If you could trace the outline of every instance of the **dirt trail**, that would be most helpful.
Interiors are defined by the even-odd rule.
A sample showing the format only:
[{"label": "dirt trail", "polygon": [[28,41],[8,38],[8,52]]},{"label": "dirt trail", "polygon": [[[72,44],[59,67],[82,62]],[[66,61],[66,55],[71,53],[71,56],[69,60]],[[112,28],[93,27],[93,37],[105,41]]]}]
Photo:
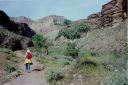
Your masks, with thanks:
[{"label": "dirt trail", "polygon": [[[20,65],[20,69],[23,71],[21,76],[13,80],[9,83],[5,84],[6,85],[48,85],[48,84],[45,79],[44,71],[42,70],[43,71],[38,71],[34,70],[38,68],[36,67],[42,66],[40,64],[33,59],[32,58],[33,64],[31,67],[31,71],[32,72],[28,73],[24,71],[24,67],[23,63],[21,64]],[[21,52],[18,51],[17,53],[18,55],[17,56],[23,57],[23,53],[22,55]]]}]

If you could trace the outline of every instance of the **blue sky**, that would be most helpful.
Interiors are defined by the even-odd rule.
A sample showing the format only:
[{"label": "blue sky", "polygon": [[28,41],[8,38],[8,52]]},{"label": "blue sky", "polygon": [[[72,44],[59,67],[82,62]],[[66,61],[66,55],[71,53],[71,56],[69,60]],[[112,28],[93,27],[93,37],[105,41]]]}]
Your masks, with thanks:
[{"label": "blue sky", "polygon": [[36,20],[49,15],[57,15],[64,16],[69,19],[73,20],[84,19],[90,14],[98,12],[101,10],[103,4],[105,4],[111,0],[0,0],[0,9],[4,10],[9,16],[14,16],[12,17],[21,16],[25,16],[30,18],[34,20]]}]

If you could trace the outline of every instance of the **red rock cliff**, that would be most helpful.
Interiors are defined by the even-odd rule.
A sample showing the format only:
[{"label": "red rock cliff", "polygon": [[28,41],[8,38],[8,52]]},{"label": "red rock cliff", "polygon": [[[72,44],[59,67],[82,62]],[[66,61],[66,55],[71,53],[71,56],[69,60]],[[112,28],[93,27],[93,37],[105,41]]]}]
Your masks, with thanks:
[{"label": "red rock cliff", "polygon": [[118,23],[122,21],[123,21],[126,16],[127,5],[126,7],[127,3],[127,0],[113,0],[111,1],[106,4],[102,6],[101,14],[99,19],[99,23],[101,27],[111,26],[116,23]]},{"label": "red rock cliff", "polygon": [[101,12],[93,14],[87,17],[87,21],[86,22],[93,28],[105,27],[109,26],[113,26],[113,24],[122,22],[123,20],[127,18],[127,2],[128,4],[127,0],[113,0],[111,1],[106,4],[102,6],[102,8]]}]

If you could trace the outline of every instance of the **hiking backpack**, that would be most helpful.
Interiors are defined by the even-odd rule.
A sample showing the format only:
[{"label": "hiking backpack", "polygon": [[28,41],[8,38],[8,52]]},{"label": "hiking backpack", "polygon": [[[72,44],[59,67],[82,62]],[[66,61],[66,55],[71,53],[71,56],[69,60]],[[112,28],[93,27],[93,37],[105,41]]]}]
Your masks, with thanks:
[{"label": "hiking backpack", "polygon": [[27,53],[26,56],[27,59],[31,59],[32,57],[31,53]]}]

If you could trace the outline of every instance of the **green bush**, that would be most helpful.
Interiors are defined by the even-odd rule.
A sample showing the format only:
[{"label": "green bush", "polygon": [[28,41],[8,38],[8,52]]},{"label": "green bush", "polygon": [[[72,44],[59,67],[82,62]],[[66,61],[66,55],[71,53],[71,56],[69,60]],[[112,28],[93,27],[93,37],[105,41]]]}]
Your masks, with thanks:
[{"label": "green bush", "polygon": [[58,62],[60,62],[60,65],[61,63],[64,67],[66,65],[70,65],[71,63],[72,62],[66,59],[59,59]]},{"label": "green bush", "polygon": [[64,29],[60,30],[57,37],[55,38],[61,38],[59,37],[64,36],[66,38],[71,40],[78,39],[80,38],[80,34],[76,31],[72,29]]},{"label": "green bush", "polygon": [[52,83],[56,84],[54,83],[60,80],[63,79],[63,76],[61,72],[59,71],[57,71],[53,70],[49,72],[47,77],[47,81],[51,83]]},{"label": "green bush", "polygon": [[80,32],[88,32],[90,29],[90,27],[86,24],[81,23],[81,24],[76,25],[69,28],[61,29],[59,32],[57,37],[56,38],[56,39],[62,37],[60,36],[64,36],[66,38],[72,40],[81,38],[80,37]]},{"label": "green bush", "polygon": [[91,29],[90,28],[87,24],[83,23],[81,23],[77,25],[76,24],[75,28],[77,31],[78,32],[87,32]]},{"label": "green bush", "polygon": [[49,43],[46,38],[42,35],[36,34],[36,35],[32,37],[32,41],[36,49],[36,51],[37,49],[39,53],[40,52],[42,47],[43,48],[45,49],[45,55],[48,55],[49,52],[48,47],[52,45],[50,41]]},{"label": "green bush", "polygon": [[65,19],[63,24],[67,26],[67,25],[71,24],[71,20]]},{"label": "green bush", "polygon": [[2,37],[6,37],[10,35],[10,32],[5,29],[1,28],[0,29],[0,36]]},{"label": "green bush", "polygon": [[68,43],[66,49],[64,53],[66,56],[73,56],[71,57],[76,58],[78,56],[79,50],[77,47],[78,46],[74,43]]},{"label": "green bush", "polygon": [[91,54],[86,52],[87,53],[84,53],[80,54],[79,58],[78,63],[80,66],[83,65],[90,65],[97,66],[98,65],[98,61],[97,61],[96,57],[92,56]]},{"label": "green bush", "polygon": [[17,65],[11,64],[7,64],[5,70],[10,73],[16,71],[17,71],[18,68]]},{"label": "green bush", "polygon": [[44,47],[45,41],[46,43],[46,37],[45,39],[43,35],[36,34],[36,35],[32,37],[32,41],[35,47],[40,48]]}]

